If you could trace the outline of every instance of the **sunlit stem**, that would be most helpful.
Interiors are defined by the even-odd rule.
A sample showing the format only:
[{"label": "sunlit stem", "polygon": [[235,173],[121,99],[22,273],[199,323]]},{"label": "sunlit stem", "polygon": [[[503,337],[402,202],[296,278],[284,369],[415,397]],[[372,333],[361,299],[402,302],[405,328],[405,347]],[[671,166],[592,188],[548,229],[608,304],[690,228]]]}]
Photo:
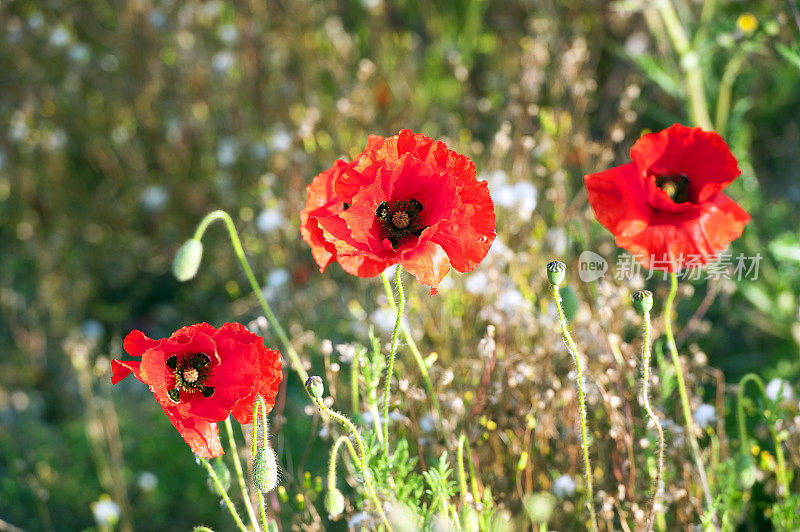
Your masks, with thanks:
[{"label": "sunlit stem", "polygon": [[357,429],[347,417],[325,406],[322,399],[311,397],[320,410],[335,420],[348,430],[356,441],[359,453],[358,460],[356,460],[356,465],[364,480],[364,484],[367,490],[368,496],[373,503],[384,525],[390,532],[392,528],[374,489],[371,478],[371,472],[368,467],[366,449],[363,441]]},{"label": "sunlit stem", "polygon": [[[769,404],[769,401],[763,381],[757,374],[749,373],[743,377],[739,383],[737,394],[737,419],[739,427],[742,454],[747,456],[748,452],[748,441],[745,423],[745,419],[744,406],[743,402],[745,389],[748,382],[754,382],[759,390],[765,401]],[[776,460],[777,464],[776,473],[781,493],[784,497],[789,494],[789,479],[786,471],[785,458],[781,443],[775,428],[765,412],[765,416],[775,448]]]},{"label": "sunlit stem", "polygon": [[563,309],[558,285],[552,285],[552,292],[556,306],[563,339],[576,366],[576,383],[578,394],[581,431],[581,435],[587,502],[590,514],[592,530],[597,532],[598,528],[593,497],[593,477],[589,455],[589,448],[587,426],[587,418],[583,380],[583,375],[579,352],[568,330],[568,324]]},{"label": "sunlit stem", "polygon": [[[258,451],[258,417],[260,408],[263,415],[262,425],[263,435],[263,446],[269,446],[269,431],[266,414],[266,406],[262,397],[260,395],[254,405],[254,409],[251,427],[252,431],[251,443],[251,456],[254,461]],[[266,513],[264,497],[260,490],[256,489],[256,493],[259,512],[263,529],[267,531],[268,523]]]},{"label": "sunlit stem", "polygon": [[239,485],[247,512],[249,516],[254,530],[259,531],[258,524],[256,515],[250,499],[238,451],[238,449],[229,416],[224,422],[226,431],[228,436],[235,469]]},{"label": "sunlit stem", "polygon": [[[408,326],[403,320],[401,327],[405,340],[415,359],[428,391],[428,395],[438,415],[440,428],[443,422],[442,412],[439,405],[435,391],[431,382],[426,363],[411,334]],[[397,307],[388,277],[383,272],[381,276],[386,294],[392,309],[396,311]]]},{"label": "sunlit stem", "polygon": [[217,220],[222,220],[226,225],[234,251],[242,267],[254,293],[267,319],[282,343],[285,353],[288,357],[291,365],[298,375],[303,385],[309,377],[303,366],[298,354],[292,345],[285,331],[278,321],[265,298],[244,252],[238,233],[231,217],[224,210],[217,210],[206,215],[197,228],[193,239],[200,241],[209,225]]},{"label": "sunlit stem", "polygon": [[649,396],[650,366],[651,354],[652,336],[650,316],[650,312],[644,312],[643,321],[642,370],[643,374],[642,393],[643,404],[648,416],[656,428],[658,435],[657,466],[657,470],[652,501],[646,520],[646,530],[649,531],[653,529],[656,513],[656,509],[661,491],[661,485],[663,481],[663,469],[665,442],[663,429],[659,419],[652,408]]},{"label": "sunlit stem", "polygon": [[339,450],[343,444],[347,446],[354,464],[359,468],[360,459],[348,436],[340,436],[335,442],[332,448],[329,461],[328,490],[331,491],[336,488],[336,464]]},{"label": "sunlit stem", "polygon": [[222,497],[238,528],[243,532],[247,532],[247,529],[238,514],[233,503],[228,495],[215,471],[206,458],[199,458],[200,462],[204,465],[215,486]]},{"label": "sunlit stem", "polygon": [[462,433],[459,437],[457,449],[457,467],[460,491],[462,501],[466,501],[469,492],[463,463],[464,445],[466,439],[466,435]]},{"label": "sunlit stem", "polygon": [[701,128],[712,131],[713,127],[710,116],[704,88],[699,56],[693,48],[670,0],[660,0],[657,5],[675,50],[679,56],[680,64],[686,75],[689,103],[694,120]]},{"label": "sunlit stem", "polygon": [[380,421],[385,424],[383,445],[384,451],[384,455],[388,457],[389,453],[389,448],[388,427],[391,381],[393,376],[394,366],[396,356],[399,332],[402,321],[402,316],[405,305],[405,298],[402,280],[402,267],[398,265],[395,275],[396,287],[398,294],[398,299],[396,320],[390,346],[389,360],[387,368],[383,401],[383,416]]},{"label": "sunlit stem", "polygon": [[[678,288],[678,280],[675,272],[670,273],[671,282],[670,291],[666,300],[664,310],[664,320],[667,345],[671,355],[676,374],[686,430],[699,476],[708,512],[713,512],[713,501],[704,464],[702,458],[699,445],[696,438],[692,413],[689,403],[684,377],[672,329],[672,307]],[[712,513],[712,520],[716,523],[716,515]]]}]

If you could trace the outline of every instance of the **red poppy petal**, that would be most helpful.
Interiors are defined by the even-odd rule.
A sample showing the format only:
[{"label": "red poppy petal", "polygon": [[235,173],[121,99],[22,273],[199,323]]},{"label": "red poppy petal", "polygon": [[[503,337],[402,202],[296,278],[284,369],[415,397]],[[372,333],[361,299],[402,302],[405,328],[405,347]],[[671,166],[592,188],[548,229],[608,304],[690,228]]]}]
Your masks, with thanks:
[{"label": "red poppy petal", "polygon": [[615,235],[624,237],[638,234],[649,225],[651,214],[651,210],[646,201],[640,176],[635,164],[630,163],[600,172],[584,176],[589,201],[599,222]]},{"label": "red poppy petal", "polygon": [[133,330],[126,336],[123,342],[123,348],[129,355],[139,357],[147,350],[155,347],[159,344],[160,340],[154,340],[149,338],[142,332],[138,330]]},{"label": "red poppy petal", "polygon": [[741,173],[736,160],[725,142],[719,134],[677,124],[657,133],[653,133],[642,136],[631,149],[631,158],[644,175],[678,175],[685,174],[690,180],[690,201],[697,203],[704,202],[723,189]]},{"label": "red poppy petal", "polygon": [[195,416],[183,416],[177,408],[167,407],[163,407],[164,412],[166,413],[173,425],[190,448],[193,453],[199,457],[208,459],[220,456],[224,453],[219,437],[219,432],[217,424]]},{"label": "red poppy petal", "polygon": [[240,400],[231,413],[239,423],[247,424],[252,422],[252,416],[255,402],[258,396],[263,397],[268,413],[274,405],[276,396],[283,378],[281,359],[278,351],[266,348],[261,346],[259,360],[259,367],[255,374],[256,378],[253,387],[252,393]]},{"label": "red poppy petal", "polygon": [[494,208],[488,189],[488,184],[484,181],[480,182],[476,181],[474,185],[466,187],[460,191],[459,195],[461,202],[446,222],[440,223],[441,227],[432,234],[431,241],[441,246],[447,254],[454,269],[463,273],[474,269],[485,258],[496,236],[495,230],[495,215]]},{"label": "red poppy petal", "polygon": [[[657,270],[678,271],[691,259],[693,264],[705,264],[712,260],[717,253],[725,249],[732,241],[741,236],[744,226],[750,221],[750,216],[730,198],[721,193],[702,205],[698,215],[687,218],[678,218],[664,214],[653,219],[653,224],[644,231],[634,237],[617,239],[617,245],[627,249],[636,256],[644,267]],[[671,256],[675,264],[668,265]]]},{"label": "red poppy petal", "polygon": [[343,270],[350,274],[365,278],[374,277],[380,274],[394,262],[390,261],[380,261],[362,256],[340,256],[337,260]]},{"label": "red poppy petal", "polygon": [[437,286],[450,270],[450,263],[447,254],[441,246],[429,241],[420,244],[402,254],[400,263],[404,267],[422,284],[430,287],[431,296],[438,292]]},{"label": "red poppy petal", "polygon": [[111,360],[112,374],[112,385],[118,383],[132,373],[139,380],[141,380],[139,372],[139,367],[142,361],[131,361]]}]

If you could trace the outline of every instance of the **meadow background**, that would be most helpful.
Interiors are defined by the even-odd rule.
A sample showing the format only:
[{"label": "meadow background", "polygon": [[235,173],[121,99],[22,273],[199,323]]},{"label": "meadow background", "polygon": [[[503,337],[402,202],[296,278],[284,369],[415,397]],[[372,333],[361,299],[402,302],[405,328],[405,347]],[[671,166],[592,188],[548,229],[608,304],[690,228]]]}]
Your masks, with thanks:
[{"label": "meadow background", "polygon": [[[106,1],[7,0],[0,3],[0,520],[28,530],[92,530],[94,504],[108,497],[122,507],[121,530],[188,530],[197,523],[228,531],[234,526],[206,485],[205,474],[144,386],[131,378],[111,389],[109,360],[121,357],[122,337],[134,327],[157,339],[195,321],[252,323],[260,312],[221,226],[208,230],[201,273],[190,283],[179,284],[170,273],[173,254],[205,214],[220,207],[232,214],[263,289],[311,372],[323,375],[339,408],[349,412],[347,343],[367,343],[370,324],[387,341],[394,318],[379,281],[353,278],[334,265],[320,275],[297,228],[308,182],[339,157],[352,157],[362,150],[368,134],[392,135],[404,127],[428,134],[473,159],[496,202],[498,240],[475,274],[451,273],[434,298],[416,283],[408,283],[407,320],[424,354],[437,353],[430,371],[447,417],[447,438],[438,440],[414,362],[401,347],[399,375],[404,382],[402,429],[423,462],[437,456],[453,434],[468,433],[483,483],[490,486],[507,518],[518,520],[527,494],[554,490],[555,480],[566,475],[580,484],[580,451],[568,357],[558,336],[543,266],[556,257],[569,265],[565,302],[597,385],[588,396],[599,490],[608,496],[612,515],[634,512],[649,490],[645,474],[631,479],[629,460],[647,469],[642,414],[636,399],[638,319],[627,301],[632,289],[653,289],[658,313],[668,285],[662,280],[583,283],[576,276],[579,252],[589,249],[613,261],[621,253],[591,213],[582,184],[582,175],[628,161],[628,149],[642,132],[690,121],[683,68],[655,11],[639,1],[455,0]],[[714,404],[717,415],[702,437],[705,448],[717,441],[719,461],[738,451],[731,407],[735,381],[747,372],[786,379],[797,391],[800,374],[800,18],[785,0],[697,2],[678,0],[675,6],[697,50],[712,115],[744,171],[727,192],[754,217],[730,252],[762,256],[758,279],[683,282],[678,307],[678,331],[702,310],[679,340],[682,354],[689,357],[693,405]],[[313,479],[324,476],[329,442],[294,373],[289,372],[273,414],[274,441],[290,502],[269,499],[285,527],[344,530],[347,520],[327,521]],[[696,523],[697,514],[679,491],[689,459],[673,436],[667,498],[671,523]],[[767,508],[776,498],[766,472],[743,503],[738,521],[769,529]],[[563,492],[550,529],[572,530],[582,522],[579,497]],[[785,405],[789,460],[800,466],[797,401]],[[681,423],[674,387],[655,392],[662,415]],[[755,419],[749,425],[756,440],[769,449],[767,426]],[[310,502],[301,510],[293,505],[298,492]],[[531,457],[520,472],[517,462],[522,451]]]}]

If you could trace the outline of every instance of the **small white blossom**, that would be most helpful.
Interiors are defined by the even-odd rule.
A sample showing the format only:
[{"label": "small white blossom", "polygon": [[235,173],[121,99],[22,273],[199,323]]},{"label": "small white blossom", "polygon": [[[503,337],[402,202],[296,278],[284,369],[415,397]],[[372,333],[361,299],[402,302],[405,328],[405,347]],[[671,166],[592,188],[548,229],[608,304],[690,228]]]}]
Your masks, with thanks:
[{"label": "small white blossom", "polygon": [[567,475],[561,475],[553,482],[552,489],[553,493],[557,496],[563,498],[572,496],[576,490],[576,484],[573,478]]},{"label": "small white blossom", "polygon": [[705,403],[700,405],[694,413],[694,420],[701,429],[704,429],[716,420],[716,410],[714,406]]},{"label": "small white blossom", "polygon": [[771,401],[786,400],[791,400],[793,397],[793,392],[789,383],[779,378],[774,378],[768,382],[765,388],[766,395]]}]

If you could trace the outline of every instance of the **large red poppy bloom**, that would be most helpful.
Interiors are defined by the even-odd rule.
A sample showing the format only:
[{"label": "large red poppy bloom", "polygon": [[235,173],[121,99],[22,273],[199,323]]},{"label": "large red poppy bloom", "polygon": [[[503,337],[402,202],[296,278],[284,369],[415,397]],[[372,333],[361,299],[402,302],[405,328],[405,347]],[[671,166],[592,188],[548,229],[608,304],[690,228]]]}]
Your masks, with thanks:
[{"label": "large red poppy bloom", "polygon": [[675,272],[689,264],[697,265],[709,262],[733,240],[739,237],[751,216],[721,191],[741,173],[735,158],[724,141],[717,133],[676,124],[660,132],[645,135],[636,142],[630,151],[633,162],[584,177],[590,203],[598,220],[615,235],[616,245],[630,251],[645,268]]},{"label": "large red poppy bloom", "polygon": [[398,135],[387,138],[370,136],[366,150],[350,162],[339,161],[331,168],[318,175],[308,187],[309,195],[305,209],[301,213],[301,232],[321,270],[335,260],[349,273],[363,277],[376,276],[391,265],[400,264],[435,294],[439,283],[452,267],[461,272],[473,270],[486,255],[496,235],[494,207],[485,181],[478,181],[472,160],[448,149],[445,144],[404,129]]},{"label": "large red poppy bloom", "polygon": [[205,458],[212,458],[223,454],[216,423],[225,420],[231,413],[241,424],[251,423],[255,399],[262,395],[268,408],[272,407],[282,379],[281,359],[277,351],[265,347],[262,338],[252,333],[239,323],[227,323],[217,329],[206,323],[180,328],[168,338],[157,340],[150,339],[140,331],[134,330],[125,337],[123,348],[127,353],[142,360],[128,361],[112,360],[112,385],[117,383],[132,373],[139,380],[148,385],[172,423],[196,455]]}]

